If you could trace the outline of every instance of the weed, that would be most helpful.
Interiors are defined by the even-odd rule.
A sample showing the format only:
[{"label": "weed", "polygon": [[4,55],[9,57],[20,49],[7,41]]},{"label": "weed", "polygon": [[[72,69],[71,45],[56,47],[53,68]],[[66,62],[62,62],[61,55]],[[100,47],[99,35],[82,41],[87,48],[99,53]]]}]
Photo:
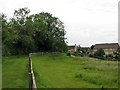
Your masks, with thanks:
[{"label": "weed", "polygon": [[79,74],[75,75],[75,78],[82,78],[83,77],[82,74]]}]

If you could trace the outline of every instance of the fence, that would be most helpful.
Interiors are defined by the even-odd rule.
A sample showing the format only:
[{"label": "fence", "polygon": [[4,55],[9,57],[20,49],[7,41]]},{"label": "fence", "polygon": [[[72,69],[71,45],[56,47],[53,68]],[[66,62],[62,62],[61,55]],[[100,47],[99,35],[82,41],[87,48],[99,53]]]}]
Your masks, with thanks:
[{"label": "fence", "polygon": [[36,52],[34,53],[29,53],[32,55],[40,55],[53,54],[57,54],[61,52]]},{"label": "fence", "polygon": [[29,57],[29,66],[28,64],[29,68],[29,89],[32,90],[37,90],[35,79],[35,78],[32,65],[32,57],[31,59],[32,54],[30,52]]},{"label": "fence", "polygon": [[29,64],[28,62],[29,66],[28,64],[29,68],[29,89],[32,90],[37,90],[36,81],[35,83],[35,78],[33,70],[32,61],[32,55],[39,55],[52,54],[58,54],[60,52],[50,52],[52,53],[46,52],[38,52],[36,53],[29,53]]}]

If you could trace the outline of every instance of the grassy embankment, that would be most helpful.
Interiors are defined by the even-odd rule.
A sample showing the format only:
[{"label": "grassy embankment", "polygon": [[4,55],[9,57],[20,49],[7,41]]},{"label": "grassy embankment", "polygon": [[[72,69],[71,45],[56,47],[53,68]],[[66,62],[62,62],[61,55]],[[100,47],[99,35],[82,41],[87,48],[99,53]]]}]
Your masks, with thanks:
[{"label": "grassy embankment", "polygon": [[100,87],[109,88],[117,88],[118,86],[118,62],[116,61],[108,61],[100,60],[92,58],[86,57],[69,57],[64,54],[59,54],[61,55],[52,55],[34,56],[32,57],[33,61],[33,65],[35,73],[37,86],[39,88],[102,88]]}]

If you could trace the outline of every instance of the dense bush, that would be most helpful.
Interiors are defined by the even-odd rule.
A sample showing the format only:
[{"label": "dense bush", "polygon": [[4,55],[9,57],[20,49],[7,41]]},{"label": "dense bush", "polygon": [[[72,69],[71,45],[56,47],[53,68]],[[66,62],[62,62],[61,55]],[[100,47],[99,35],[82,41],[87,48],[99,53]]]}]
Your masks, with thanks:
[{"label": "dense bush", "polygon": [[89,53],[89,57],[94,57],[94,53],[90,52],[92,53]]},{"label": "dense bush", "polygon": [[114,59],[113,58],[113,55],[111,54],[107,54],[109,55],[105,55],[105,59],[110,60]]},{"label": "dense bush", "polygon": [[103,49],[101,48],[97,50],[94,54],[95,57],[104,57],[105,53]]},{"label": "dense bush", "polygon": [[104,57],[105,53],[103,49],[99,49],[95,52],[92,52],[88,55],[91,57],[92,57],[104,60],[105,58]]},{"label": "dense bush", "polygon": [[67,56],[71,56],[71,53],[69,52],[67,52]]},{"label": "dense bush", "polygon": [[115,54],[115,57],[114,58],[119,61],[120,61],[120,53]]},{"label": "dense bush", "polygon": [[104,57],[105,53],[103,49],[101,48],[99,49],[94,53],[94,57],[96,58],[103,59],[104,61]]}]

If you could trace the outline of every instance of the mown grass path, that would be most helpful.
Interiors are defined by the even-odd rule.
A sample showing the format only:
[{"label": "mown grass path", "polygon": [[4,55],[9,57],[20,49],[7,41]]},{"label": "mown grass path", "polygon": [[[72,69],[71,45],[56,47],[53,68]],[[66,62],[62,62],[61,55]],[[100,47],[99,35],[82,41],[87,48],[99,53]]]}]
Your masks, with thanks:
[{"label": "mown grass path", "polygon": [[69,57],[64,54],[55,55],[47,54],[49,55],[36,56],[32,56],[33,64],[33,66],[35,74],[37,86],[39,88],[102,88],[100,87],[109,88],[117,88],[118,86],[118,62],[116,61],[107,61],[95,59],[87,57],[78,57],[80,58],[74,57]]},{"label": "mown grass path", "polygon": [[28,63],[28,56],[10,56],[8,57],[3,57],[2,64],[2,88],[27,88],[29,87],[28,72],[28,65],[27,67]]}]

